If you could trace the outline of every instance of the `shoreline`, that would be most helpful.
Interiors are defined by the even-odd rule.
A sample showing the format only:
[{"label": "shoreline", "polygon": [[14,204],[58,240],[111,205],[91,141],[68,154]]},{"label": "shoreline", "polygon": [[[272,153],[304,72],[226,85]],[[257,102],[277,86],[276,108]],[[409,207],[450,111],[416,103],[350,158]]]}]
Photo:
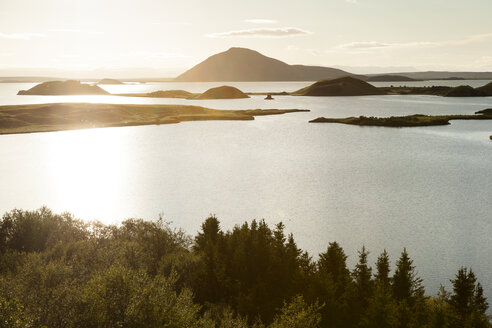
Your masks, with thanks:
[{"label": "shoreline", "polygon": [[289,113],[310,111],[299,109],[278,109],[218,110],[198,106],[182,105],[145,105],[123,104],[85,103],[53,103],[45,104],[0,106],[0,135],[34,133],[112,127],[172,124],[189,121],[226,120],[242,121],[247,120],[254,120],[254,116],[275,115]]}]

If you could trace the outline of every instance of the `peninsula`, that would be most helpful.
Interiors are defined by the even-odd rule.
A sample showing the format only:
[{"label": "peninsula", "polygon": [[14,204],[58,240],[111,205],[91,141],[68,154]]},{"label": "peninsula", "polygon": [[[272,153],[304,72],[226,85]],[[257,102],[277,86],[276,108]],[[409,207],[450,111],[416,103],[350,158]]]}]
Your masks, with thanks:
[{"label": "peninsula", "polygon": [[121,104],[73,103],[53,103],[49,104],[20,105],[10,106],[0,106],[0,134],[10,134],[42,132],[94,128],[126,126],[153,125],[177,123],[187,121],[222,120],[254,120],[255,116],[280,114],[298,112],[305,112],[309,110],[289,109],[272,109],[262,110],[258,109],[246,110],[218,110],[195,106],[173,105],[145,105]]},{"label": "peninsula", "polygon": [[424,115],[419,114],[406,116],[378,117],[366,117],[366,116],[342,118],[328,118],[322,117],[309,121],[309,123],[337,123],[353,125],[366,126],[400,127],[434,126],[439,125],[448,125],[450,120],[492,120],[492,109],[487,109],[478,111],[473,115],[440,115],[436,116]]}]

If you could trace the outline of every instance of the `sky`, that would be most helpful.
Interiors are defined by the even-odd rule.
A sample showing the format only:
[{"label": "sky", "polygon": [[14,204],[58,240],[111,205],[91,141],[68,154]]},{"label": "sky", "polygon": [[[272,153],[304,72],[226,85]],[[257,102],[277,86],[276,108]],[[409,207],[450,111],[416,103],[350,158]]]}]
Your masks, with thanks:
[{"label": "sky", "polygon": [[174,77],[210,56],[233,47],[246,47],[291,64],[317,65],[343,68],[355,73],[366,73],[431,70],[475,71],[492,71],[492,24],[490,20],[492,0],[312,0],[294,1],[260,0],[237,1],[229,0],[33,0],[0,0],[0,76],[32,75],[86,77]]}]

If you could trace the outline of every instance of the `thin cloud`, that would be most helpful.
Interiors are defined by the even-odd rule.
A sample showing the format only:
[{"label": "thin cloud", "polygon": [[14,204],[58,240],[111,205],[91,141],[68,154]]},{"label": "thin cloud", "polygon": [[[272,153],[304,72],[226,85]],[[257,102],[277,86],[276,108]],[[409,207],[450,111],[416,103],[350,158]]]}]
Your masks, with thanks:
[{"label": "thin cloud", "polygon": [[256,24],[273,24],[278,22],[276,20],[268,19],[245,19],[244,22]]},{"label": "thin cloud", "polygon": [[257,28],[216,33],[208,34],[204,36],[214,38],[227,38],[231,37],[252,38],[280,38],[296,36],[312,34],[311,32],[297,28],[289,27],[285,27],[281,28]]},{"label": "thin cloud", "polygon": [[95,34],[103,34],[103,32],[91,30],[73,29],[51,29],[50,32],[65,33],[78,33]]},{"label": "thin cloud", "polygon": [[366,50],[370,49],[393,48],[416,47],[423,46],[430,46],[435,45],[435,43],[429,42],[420,42],[398,43],[387,43],[372,41],[367,41],[365,42],[353,42],[340,45],[335,48],[339,49],[343,49]]},{"label": "thin cloud", "polygon": [[8,34],[4,33],[0,33],[0,38],[3,39],[25,40],[29,40],[35,38],[42,38],[47,36],[45,34],[35,33],[14,33]]},{"label": "thin cloud", "polygon": [[473,35],[463,39],[459,40],[453,40],[437,42],[417,42],[395,43],[389,43],[373,41],[353,42],[342,44],[335,47],[336,49],[349,50],[374,50],[386,48],[395,48],[418,47],[429,47],[450,46],[454,46],[467,45],[473,43],[477,43],[486,42],[492,38],[492,33],[487,33],[485,34]]}]

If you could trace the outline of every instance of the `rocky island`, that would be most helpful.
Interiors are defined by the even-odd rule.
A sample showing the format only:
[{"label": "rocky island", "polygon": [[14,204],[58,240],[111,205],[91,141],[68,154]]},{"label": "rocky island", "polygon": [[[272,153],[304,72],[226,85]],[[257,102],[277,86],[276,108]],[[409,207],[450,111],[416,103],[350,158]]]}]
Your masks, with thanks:
[{"label": "rocky island", "polygon": [[152,125],[176,123],[187,121],[222,120],[254,120],[255,116],[280,114],[298,112],[304,112],[309,110],[287,109],[274,109],[262,110],[258,109],[246,110],[218,110],[195,106],[173,105],[145,105],[121,104],[73,103],[53,103],[51,104],[17,105],[11,106],[0,106],[0,134],[11,134],[55,131],[106,127]]},{"label": "rocky island", "polygon": [[18,92],[18,95],[109,95],[109,93],[96,85],[92,85],[79,82],[81,81],[70,80],[65,81],[55,81],[45,82],[37,85],[28,90],[22,90]]},{"label": "rocky island", "polygon": [[400,127],[434,126],[439,125],[448,125],[450,120],[492,120],[492,109],[488,109],[484,110],[478,111],[473,115],[442,115],[434,116],[418,114],[414,115],[404,116],[380,117],[366,117],[366,116],[342,118],[328,118],[322,117],[309,121],[311,123],[337,123],[353,125],[366,126]]}]

